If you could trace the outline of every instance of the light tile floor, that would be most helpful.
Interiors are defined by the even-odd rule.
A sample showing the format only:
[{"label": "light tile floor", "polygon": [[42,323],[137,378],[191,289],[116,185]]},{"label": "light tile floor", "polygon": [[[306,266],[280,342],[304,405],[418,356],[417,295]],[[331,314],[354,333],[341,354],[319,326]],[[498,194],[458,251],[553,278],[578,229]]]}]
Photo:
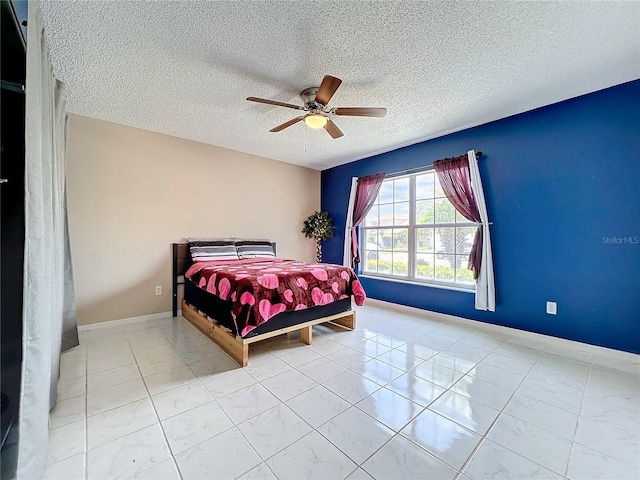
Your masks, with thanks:
[{"label": "light tile floor", "polygon": [[58,404],[52,414],[46,479],[259,479],[389,479],[416,478],[451,479],[640,479],[640,376],[632,359],[628,364],[571,350],[569,341],[565,347],[493,333],[481,326],[436,321],[425,314],[410,314],[369,306],[358,309],[358,329],[352,332],[320,326],[314,328],[314,345],[304,347],[294,333],[252,346],[249,368],[241,369],[214,344],[182,318],[169,318],[81,332],[81,346],[63,354]]}]

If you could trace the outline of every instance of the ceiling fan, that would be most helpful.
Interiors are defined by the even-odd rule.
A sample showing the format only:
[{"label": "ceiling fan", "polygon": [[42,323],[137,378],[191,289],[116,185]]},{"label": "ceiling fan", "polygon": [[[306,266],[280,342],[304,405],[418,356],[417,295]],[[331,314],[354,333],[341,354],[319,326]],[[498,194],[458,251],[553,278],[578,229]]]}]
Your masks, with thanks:
[{"label": "ceiling fan", "polygon": [[325,75],[320,87],[313,87],[303,90],[300,95],[305,106],[302,106],[249,96],[246,100],[254,102],[284,107],[309,112],[284,123],[270,130],[270,132],[279,132],[303,120],[308,127],[316,129],[323,128],[335,139],[344,136],[342,132],[331,119],[332,116],[348,116],[381,117],[386,115],[386,108],[351,107],[327,108],[329,102],[342,82],[342,80],[333,76]]}]

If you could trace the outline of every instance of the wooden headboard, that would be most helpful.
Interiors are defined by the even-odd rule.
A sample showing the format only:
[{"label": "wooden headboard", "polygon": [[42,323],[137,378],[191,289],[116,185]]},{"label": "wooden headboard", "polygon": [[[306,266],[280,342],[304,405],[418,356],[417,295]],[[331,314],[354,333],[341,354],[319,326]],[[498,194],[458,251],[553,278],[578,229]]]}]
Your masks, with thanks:
[{"label": "wooden headboard", "polygon": [[[172,243],[172,306],[173,316],[176,317],[178,310],[178,285],[184,285],[184,275],[193,263],[190,252],[189,244],[185,242],[186,243]],[[271,244],[275,254],[276,250],[276,243],[272,242]]]}]

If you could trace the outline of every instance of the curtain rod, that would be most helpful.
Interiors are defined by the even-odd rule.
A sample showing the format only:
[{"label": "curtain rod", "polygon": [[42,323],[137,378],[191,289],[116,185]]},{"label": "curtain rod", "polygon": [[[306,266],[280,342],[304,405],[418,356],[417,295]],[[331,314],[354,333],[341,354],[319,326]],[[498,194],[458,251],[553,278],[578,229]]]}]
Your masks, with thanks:
[{"label": "curtain rod", "polygon": [[[430,167],[434,167],[432,162],[431,164],[429,164],[400,171],[395,172],[385,175],[385,178],[389,178],[408,174],[420,171]],[[483,152],[479,151],[475,153],[477,159],[483,156]]]}]

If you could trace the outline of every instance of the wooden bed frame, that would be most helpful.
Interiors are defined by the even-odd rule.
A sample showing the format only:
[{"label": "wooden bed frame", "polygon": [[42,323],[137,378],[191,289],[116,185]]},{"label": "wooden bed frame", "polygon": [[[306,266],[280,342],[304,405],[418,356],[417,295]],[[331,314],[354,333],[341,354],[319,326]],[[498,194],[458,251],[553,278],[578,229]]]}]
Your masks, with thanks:
[{"label": "wooden bed frame", "polygon": [[[236,335],[230,330],[183,299],[182,304],[182,316],[213,341],[243,367],[248,366],[249,345],[256,342],[292,332],[301,331],[301,341],[308,345],[312,344],[312,327],[317,324],[330,323],[353,331],[356,326],[355,311],[351,309],[341,313],[310,320],[247,338],[243,338]],[[180,279],[192,264],[188,244],[184,243],[174,243],[172,247],[173,257],[173,315],[177,317],[178,285],[185,283]]]}]

